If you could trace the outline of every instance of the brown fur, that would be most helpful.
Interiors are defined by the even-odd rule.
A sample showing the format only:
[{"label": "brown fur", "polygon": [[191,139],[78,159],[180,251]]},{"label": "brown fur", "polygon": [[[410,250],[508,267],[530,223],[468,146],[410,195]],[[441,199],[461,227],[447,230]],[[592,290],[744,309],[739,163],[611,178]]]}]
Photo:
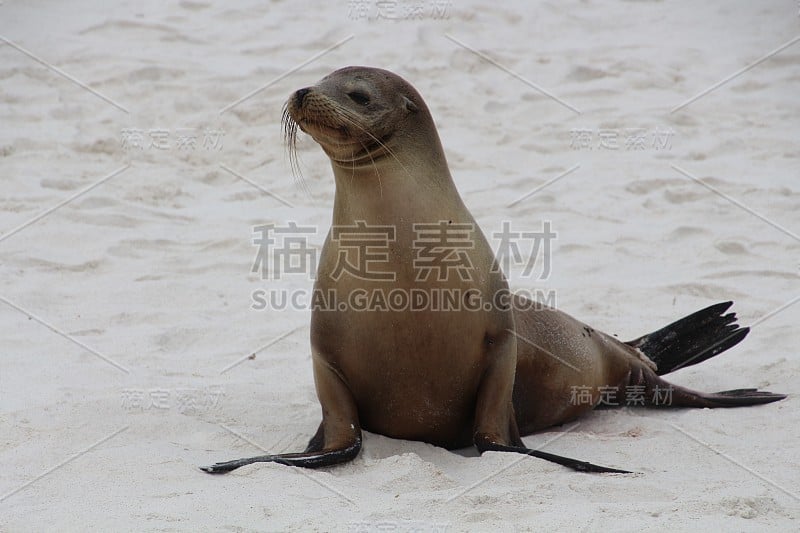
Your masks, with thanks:
[{"label": "brown fur", "polygon": [[[649,388],[662,383],[641,352],[558,311],[517,299],[514,305],[494,305],[487,309],[448,311],[359,311],[352,309],[312,312],[311,331],[314,376],[322,413],[322,425],[304,453],[263,456],[214,465],[207,470],[220,473],[255,461],[271,461],[301,466],[323,466],[352,459],[361,447],[361,428],[392,437],[425,441],[451,449],[475,444],[481,450],[511,451],[540,457],[584,471],[621,472],[525,448],[519,435],[571,420],[596,406],[598,387],[645,383]],[[508,293],[508,286],[489,245],[455,189],[435,126],[425,103],[413,87],[391,71],[350,66],[330,74],[314,86],[296,92],[287,103],[282,124],[292,154],[297,128],[314,137],[331,160],[336,186],[332,220],[333,226],[353,226],[358,222],[395,228],[395,239],[389,243],[389,262],[373,264],[397,276],[391,283],[332,274],[343,249],[329,234],[321,253],[315,289],[327,294],[332,288],[343,303],[355,291],[369,292],[386,288],[431,291],[443,287],[478,293],[488,303],[497,293]],[[465,251],[473,270],[469,280],[452,274],[443,280],[418,280],[415,268],[414,223],[470,224],[474,229],[471,247]],[[571,399],[573,386],[592,387],[592,402],[576,405]],[[700,398],[687,391],[686,406]]]}]

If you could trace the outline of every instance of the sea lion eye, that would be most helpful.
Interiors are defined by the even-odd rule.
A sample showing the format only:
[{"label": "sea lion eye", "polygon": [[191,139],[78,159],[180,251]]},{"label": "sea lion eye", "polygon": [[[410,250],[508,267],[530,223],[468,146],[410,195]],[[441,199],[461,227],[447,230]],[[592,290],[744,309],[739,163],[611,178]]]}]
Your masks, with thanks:
[{"label": "sea lion eye", "polygon": [[358,91],[353,91],[348,93],[351,100],[360,105],[365,105],[369,104],[370,100],[368,95],[362,92]]}]

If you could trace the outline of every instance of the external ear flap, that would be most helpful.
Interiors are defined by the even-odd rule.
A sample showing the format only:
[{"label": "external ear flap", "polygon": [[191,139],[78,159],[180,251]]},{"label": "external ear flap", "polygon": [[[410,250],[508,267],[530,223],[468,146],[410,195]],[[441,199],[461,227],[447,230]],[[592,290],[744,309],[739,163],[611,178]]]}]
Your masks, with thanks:
[{"label": "external ear flap", "polygon": [[418,109],[417,105],[413,103],[410,99],[404,96],[403,95],[403,100],[405,104],[407,110],[411,112],[416,112],[419,110]]}]

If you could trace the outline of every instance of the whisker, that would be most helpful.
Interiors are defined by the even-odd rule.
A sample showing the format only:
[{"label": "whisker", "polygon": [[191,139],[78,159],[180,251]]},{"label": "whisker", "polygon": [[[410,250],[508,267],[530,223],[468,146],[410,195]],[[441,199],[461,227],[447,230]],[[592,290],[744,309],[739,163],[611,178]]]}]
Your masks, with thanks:
[{"label": "whisker", "polygon": [[379,194],[382,199],[382,184],[380,172],[368,148],[364,144],[363,142],[359,141],[359,143],[366,152],[369,157],[372,164],[375,170],[376,175],[378,180],[379,188]]},{"label": "whisker", "polygon": [[[294,178],[304,191],[310,196],[301,172],[296,144],[298,125],[289,114],[288,103],[284,105],[281,121],[290,164]],[[394,152],[383,141],[368,130],[361,122],[358,116],[346,108],[336,105],[333,111],[344,124],[361,132],[396,161],[405,172],[410,176],[410,172]],[[338,159],[334,160],[340,164],[350,164],[354,179],[356,168],[362,160],[368,158],[375,171],[378,178],[379,188],[382,197],[382,182],[379,170],[372,152],[367,144],[361,140],[357,140],[366,154],[359,157],[354,152],[349,160]]]},{"label": "whisker", "polygon": [[[409,171],[392,150],[382,141],[370,132],[359,123],[356,116],[351,113],[350,111],[345,108],[337,108],[341,118],[346,122],[355,127],[370,137],[377,145],[386,150],[387,153],[394,158],[404,171],[410,176],[412,175]],[[357,159],[355,158],[350,161],[354,163]],[[368,150],[368,154],[372,160],[372,158]],[[374,159],[373,159],[372,162],[374,166]]]},{"label": "whisker", "polygon": [[296,143],[297,141],[297,133],[298,125],[292,118],[289,112],[288,101],[283,107],[282,111],[281,122],[284,143],[287,148],[288,157],[291,170],[295,183],[304,193],[307,197],[311,198],[311,194],[308,186],[305,180],[300,166]]}]

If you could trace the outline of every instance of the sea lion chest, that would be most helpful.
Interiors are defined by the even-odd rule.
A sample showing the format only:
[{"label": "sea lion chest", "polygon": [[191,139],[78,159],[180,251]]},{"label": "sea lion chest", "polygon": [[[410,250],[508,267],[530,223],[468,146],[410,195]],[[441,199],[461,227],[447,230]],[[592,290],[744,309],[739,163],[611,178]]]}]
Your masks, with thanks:
[{"label": "sea lion chest", "polygon": [[324,246],[314,291],[328,297],[327,308],[312,311],[312,345],[316,357],[321,357],[340,374],[356,400],[363,428],[397,438],[423,440],[449,447],[468,445],[478,386],[486,366],[487,340],[508,319],[491,306],[493,293],[504,285],[503,277],[492,271],[493,255],[471,216],[445,212],[444,218],[423,213],[408,213],[390,220],[354,220],[347,224],[333,226]]}]

